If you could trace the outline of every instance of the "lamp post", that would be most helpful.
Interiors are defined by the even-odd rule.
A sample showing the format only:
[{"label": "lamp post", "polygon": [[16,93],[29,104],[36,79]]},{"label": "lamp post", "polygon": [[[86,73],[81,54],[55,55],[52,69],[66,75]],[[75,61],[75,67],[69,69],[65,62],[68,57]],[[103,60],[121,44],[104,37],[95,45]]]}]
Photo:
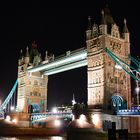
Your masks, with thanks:
[{"label": "lamp post", "polygon": [[[136,79],[136,88],[135,88],[137,100],[137,106],[139,106],[139,90],[140,92],[138,81]],[[138,79],[138,72],[136,72],[136,76]]]}]

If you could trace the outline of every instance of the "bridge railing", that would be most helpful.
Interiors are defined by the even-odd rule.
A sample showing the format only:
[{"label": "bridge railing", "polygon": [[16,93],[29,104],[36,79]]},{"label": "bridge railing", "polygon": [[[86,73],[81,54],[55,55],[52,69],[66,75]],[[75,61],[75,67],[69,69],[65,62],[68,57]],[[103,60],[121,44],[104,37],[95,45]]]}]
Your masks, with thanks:
[{"label": "bridge railing", "polygon": [[[87,49],[83,47],[83,48],[78,49],[73,51],[68,51],[71,53],[69,55],[65,54],[60,55],[55,57],[54,60],[60,60],[68,56],[71,56],[81,52],[81,51],[85,51]],[[68,52],[67,50],[66,54]]]}]

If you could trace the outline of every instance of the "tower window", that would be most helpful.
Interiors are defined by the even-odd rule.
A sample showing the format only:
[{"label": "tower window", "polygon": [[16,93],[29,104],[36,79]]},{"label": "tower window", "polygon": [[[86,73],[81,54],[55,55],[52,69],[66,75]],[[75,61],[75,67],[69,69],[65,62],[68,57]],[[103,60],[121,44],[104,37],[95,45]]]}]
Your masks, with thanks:
[{"label": "tower window", "polygon": [[24,69],[25,68],[21,67],[21,70],[24,71]]},{"label": "tower window", "polygon": [[96,78],[96,83],[98,83],[98,78]]},{"label": "tower window", "polygon": [[34,82],[34,85],[38,85],[38,81],[36,79]]},{"label": "tower window", "polygon": [[31,86],[31,81],[29,79],[29,83]]},{"label": "tower window", "polygon": [[101,77],[99,77],[99,83],[101,83]]}]

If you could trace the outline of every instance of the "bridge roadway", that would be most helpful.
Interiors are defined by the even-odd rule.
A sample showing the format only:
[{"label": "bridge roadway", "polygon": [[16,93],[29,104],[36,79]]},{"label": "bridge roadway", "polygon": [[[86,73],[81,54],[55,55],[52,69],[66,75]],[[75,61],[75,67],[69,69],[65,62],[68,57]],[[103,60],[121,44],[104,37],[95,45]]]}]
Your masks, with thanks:
[{"label": "bridge roadway", "polygon": [[71,112],[59,112],[55,113],[49,112],[45,112],[47,113],[32,113],[31,116],[31,120],[32,122],[36,122],[51,118],[51,119],[55,119],[59,118],[60,120],[60,118],[65,119],[72,119],[72,115],[73,116]]},{"label": "bridge roadway", "polygon": [[54,58],[54,60],[45,63],[45,61],[41,64],[37,66],[33,67],[29,67],[27,71],[33,73],[31,72],[35,72],[42,71],[44,75],[50,75],[62,72],[73,69],[85,66],[87,65],[87,49],[83,48],[73,51],[68,51],[65,55]]}]

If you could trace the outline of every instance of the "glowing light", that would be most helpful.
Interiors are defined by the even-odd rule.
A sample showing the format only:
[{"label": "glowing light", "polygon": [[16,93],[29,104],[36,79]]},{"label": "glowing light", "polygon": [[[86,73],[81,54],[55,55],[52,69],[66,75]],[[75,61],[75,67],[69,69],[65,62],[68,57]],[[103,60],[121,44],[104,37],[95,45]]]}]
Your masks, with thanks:
[{"label": "glowing light", "polygon": [[11,106],[10,109],[12,112],[14,110],[14,106]]},{"label": "glowing light", "polygon": [[5,121],[10,122],[10,118],[11,119],[9,115],[7,115]]},{"label": "glowing light", "polygon": [[54,123],[55,126],[60,126],[61,125],[61,121],[59,120],[55,120]]},{"label": "glowing light", "polygon": [[51,136],[51,140],[63,140],[63,138],[59,136]]},{"label": "glowing light", "polygon": [[81,114],[79,118],[80,121],[86,121],[86,116],[82,114]]},{"label": "glowing light", "polygon": [[56,67],[48,70],[44,72],[44,75],[50,75],[62,72],[77,68],[82,67],[87,65],[87,60],[82,60],[84,61],[74,62],[76,63],[69,64],[62,66],[56,68]]},{"label": "glowing light", "polygon": [[138,94],[140,90],[139,87],[136,87],[135,89]]},{"label": "glowing light", "polygon": [[75,120],[75,117],[72,113],[72,121]]},{"label": "glowing light", "polygon": [[13,119],[12,122],[16,124],[17,123],[17,119]]},{"label": "glowing light", "polygon": [[74,100],[72,100],[72,105],[75,105],[76,103],[76,101]]},{"label": "glowing light", "polygon": [[116,69],[121,70],[122,70],[122,66],[121,66],[117,64],[115,66]]},{"label": "glowing light", "polygon": [[58,111],[56,107],[55,106],[52,110],[53,113],[57,113]]},{"label": "glowing light", "polygon": [[97,128],[100,124],[100,118],[98,114],[94,114],[90,117],[92,117],[92,122]]}]

